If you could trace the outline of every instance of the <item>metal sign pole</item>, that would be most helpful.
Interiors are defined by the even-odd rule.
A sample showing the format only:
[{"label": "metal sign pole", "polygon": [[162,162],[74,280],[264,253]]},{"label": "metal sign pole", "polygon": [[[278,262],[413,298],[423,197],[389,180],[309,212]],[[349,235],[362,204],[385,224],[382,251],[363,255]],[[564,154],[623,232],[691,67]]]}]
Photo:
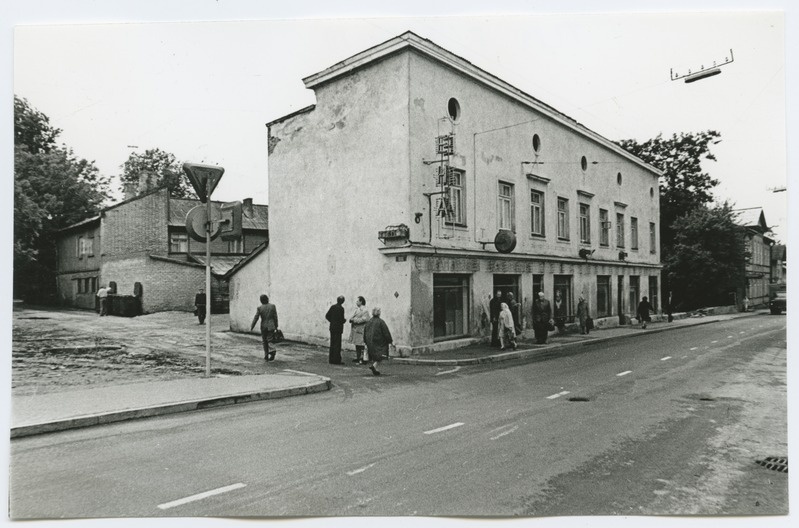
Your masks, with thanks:
[{"label": "metal sign pole", "polygon": [[206,179],[206,216],[207,220],[206,227],[206,287],[205,287],[206,301],[206,377],[210,377],[211,373],[211,368],[210,364],[211,358],[211,344],[210,339],[211,331],[211,304],[212,300],[211,289],[211,252],[210,248],[211,242],[211,204],[209,184],[210,178]]}]

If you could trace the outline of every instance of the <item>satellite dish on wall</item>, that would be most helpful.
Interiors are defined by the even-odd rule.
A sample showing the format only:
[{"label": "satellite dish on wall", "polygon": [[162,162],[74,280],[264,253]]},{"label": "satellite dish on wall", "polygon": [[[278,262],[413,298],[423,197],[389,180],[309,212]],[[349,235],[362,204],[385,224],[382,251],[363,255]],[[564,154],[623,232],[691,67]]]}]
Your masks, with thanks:
[{"label": "satellite dish on wall", "polygon": [[509,230],[501,229],[494,238],[494,244],[498,252],[503,253],[509,253],[513,251],[516,246],[517,241],[515,233]]}]

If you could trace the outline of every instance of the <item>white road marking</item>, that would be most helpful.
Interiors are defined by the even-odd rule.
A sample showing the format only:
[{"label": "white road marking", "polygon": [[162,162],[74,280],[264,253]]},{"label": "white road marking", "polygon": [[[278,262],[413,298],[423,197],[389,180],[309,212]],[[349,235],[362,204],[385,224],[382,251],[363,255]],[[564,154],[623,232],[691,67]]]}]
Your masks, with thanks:
[{"label": "white road marking", "polygon": [[456,372],[461,369],[461,366],[456,366],[455,368],[450,370],[439,372],[435,374],[436,376],[440,375],[453,373]]},{"label": "white road marking", "polygon": [[713,340],[715,341],[711,341],[711,345],[712,344],[718,343],[718,340]]},{"label": "white road marking", "polygon": [[690,351],[693,351],[698,349],[698,347],[694,347],[690,348]]},{"label": "white road marking", "polygon": [[518,429],[518,426],[514,426],[514,427],[495,436],[490,438],[491,440],[495,440],[504,436],[512,433]]},{"label": "white road marking", "polygon": [[627,375],[633,372],[631,371],[623,371],[625,372],[617,373],[619,374],[615,375],[619,377]]},{"label": "white road marking", "polygon": [[374,466],[376,464],[374,463],[368,465],[358,469],[351,471],[347,472],[347,475],[352,476],[361,473]]},{"label": "white road marking", "polygon": [[661,361],[665,361],[670,359],[673,357],[669,356],[667,356],[662,358],[661,357]]},{"label": "white road marking", "polygon": [[729,335],[731,336],[727,336],[727,338],[732,338],[735,336]]},{"label": "white road marking", "polygon": [[461,422],[457,422],[457,423],[452,424],[442,427],[424,432],[424,434],[432,434],[444,431],[458,427],[463,425],[465,424]]},{"label": "white road marking", "polygon": [[562,396],[566,395],[570,393],[570,391],[563,391],[558,393],[547,397],[546,399],[555,399],[561,396]]},{"label": "white road marking", "polygon": [[316,374],[300,371],[288,369],[283,369],[284,372],[288,372],[302,375],[311,376],[317,376]]},{"label": "white road marking", "polygon": [[235,484],[208,491],[187,497],[173,501],[158,505],[158,508],[163,510],[171,508],[191,502],[197,501],[212,496],[224,493],[245,487],[246,485],[242,483]]},{"label": "white road marking", "polygon": [[739,334],[745,334],[745,331],[740,331]]}]

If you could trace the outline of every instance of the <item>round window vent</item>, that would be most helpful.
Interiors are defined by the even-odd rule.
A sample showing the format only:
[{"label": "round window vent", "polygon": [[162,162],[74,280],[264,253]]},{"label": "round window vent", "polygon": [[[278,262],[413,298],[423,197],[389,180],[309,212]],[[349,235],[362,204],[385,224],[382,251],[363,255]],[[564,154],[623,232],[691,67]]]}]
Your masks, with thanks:
[{"label": "round window vent", "polygon": [[450,98],[448,102],[448,114],[451,120],[458,121],[460,117],[461,113],[461,108],[458,100],[454,98]]},{"label": "round window vent", "polygon": [[534,134],[532,140],[532,145],[535,153],[539,153],[541,145],[540,140],[540,138],[538,134]]},{"label": "round window vent", "polygon": [[581,167],[583,171],[586,171],[588,166],[587,158],[584,156],[582,156],[580,161]]},{"label": "round window vent", "polygon": [[618,185],[622,185],[622,175],[620,171],[618,174],[617,172],[617,183]]}]

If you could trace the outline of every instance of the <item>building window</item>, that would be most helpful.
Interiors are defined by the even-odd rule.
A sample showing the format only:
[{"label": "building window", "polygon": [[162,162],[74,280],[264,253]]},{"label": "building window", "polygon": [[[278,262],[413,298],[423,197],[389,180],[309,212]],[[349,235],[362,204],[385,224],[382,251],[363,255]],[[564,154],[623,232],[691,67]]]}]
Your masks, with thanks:
[{"label": "building window", "polygon": [[590,209],[589,205],[580,203],[579,207],[580,213],[580,243],[590,244],[591,240],[590,233]]},{"label": "building window", "polygon": [[616,221],[617,247],[621,248],[625,247],[624,220],[624,215],[621,213],[616,213]]},{"label": "building window", "polygon": [[434,339],[449,339],[469,334],[468,322],[469,318],[469,276],[458,275],[435,274],[433,278],[433,290],[434,294],[433,305],[433,321]]},{"label": "building window", "polygon": [[584,171],[586,171],[588,166],[587,158],[584,156],[582,156],[581,159],[580,163],[581,165],[581,169]]},{"label": "building window", "polygon": [[186,253],[188,250],[188,238],[186,233],[170,233],[170,253]]},{"label": "building window", "polygon": [[569,229],[568,206],[568,199],[562,198],[558,198],[557,205],[557,235],[559,239],[568,240],[569,238]]},{"label": "building window", "polygon": [[637,311],[637,308],[640,301],[640,280],[639,276],[629,276],[629,309]]},{"label": "building window", "polygon": [[82,236],[77,238],[77,245],[76,252],[79,259],[82,259],[85,254],[86,250],[85,244],[85,240]]},{"label": "building window", "polygon": [[244,247],[243,240],[243,236],[234,240],[228,240],[228,253],[244,253],[243,245]]},{"label": "building window", "polygon": [[611,276],[597,276],[597,288],[596,311],[596,315],[599,317],[606,317],[611,315],[612,311],[611,288]]},{"label": "building window", "polygon": [[454,224],[462,226],[466,224],[464,212],[464,172],[456,169],[449,169],[449,198],[451,209],[450,214],[446,217],[449,224]]},{"label": "building window", "polygon": [[540,138],[538,134],[534,134],[533,137],[532,142],[533,148],[535,153],[539,153],[541,147]]},{"label": "building window", "polygon": [[656,233],[656,226],[654,222],[650,222],[649,227],[650,249],[650,253],[655,254],[657,250]]},{"label": "building window", "polygon": [[544,226],[544,220],[545,216],[544,211],[544,195],[542,192],[531,190],[531,201],[530,205],[531,209],[531,235],[543,236],[545,235]]},{"label": "building window", "polygon": [[604,209],[599,209],[600,233],[600,246],[609,246],[609,235],[611,223],[609,219],[608,211]]},{"label": "building window", "polygon": [[499,229],[505,229],[515,231],[514,216],[514,186],[511,184],[500,182],[499,185],[499,200],[498,205],[499,225]]},{"label": "building window", "polygon": [[631,249],[636,250],[638,249],[638,219],[634,217],[631,217]]},{"label": "building window", "polygon": [[573,322],[572,289],[572,275],[554,275],[553,279],[554,293],[551,302],[553,316],[557,323],[566,322]]},{"label": "building window", "polygon": [[94,257],[94,237],[88,237],[85,241],[85,254],[90,257]]}]

